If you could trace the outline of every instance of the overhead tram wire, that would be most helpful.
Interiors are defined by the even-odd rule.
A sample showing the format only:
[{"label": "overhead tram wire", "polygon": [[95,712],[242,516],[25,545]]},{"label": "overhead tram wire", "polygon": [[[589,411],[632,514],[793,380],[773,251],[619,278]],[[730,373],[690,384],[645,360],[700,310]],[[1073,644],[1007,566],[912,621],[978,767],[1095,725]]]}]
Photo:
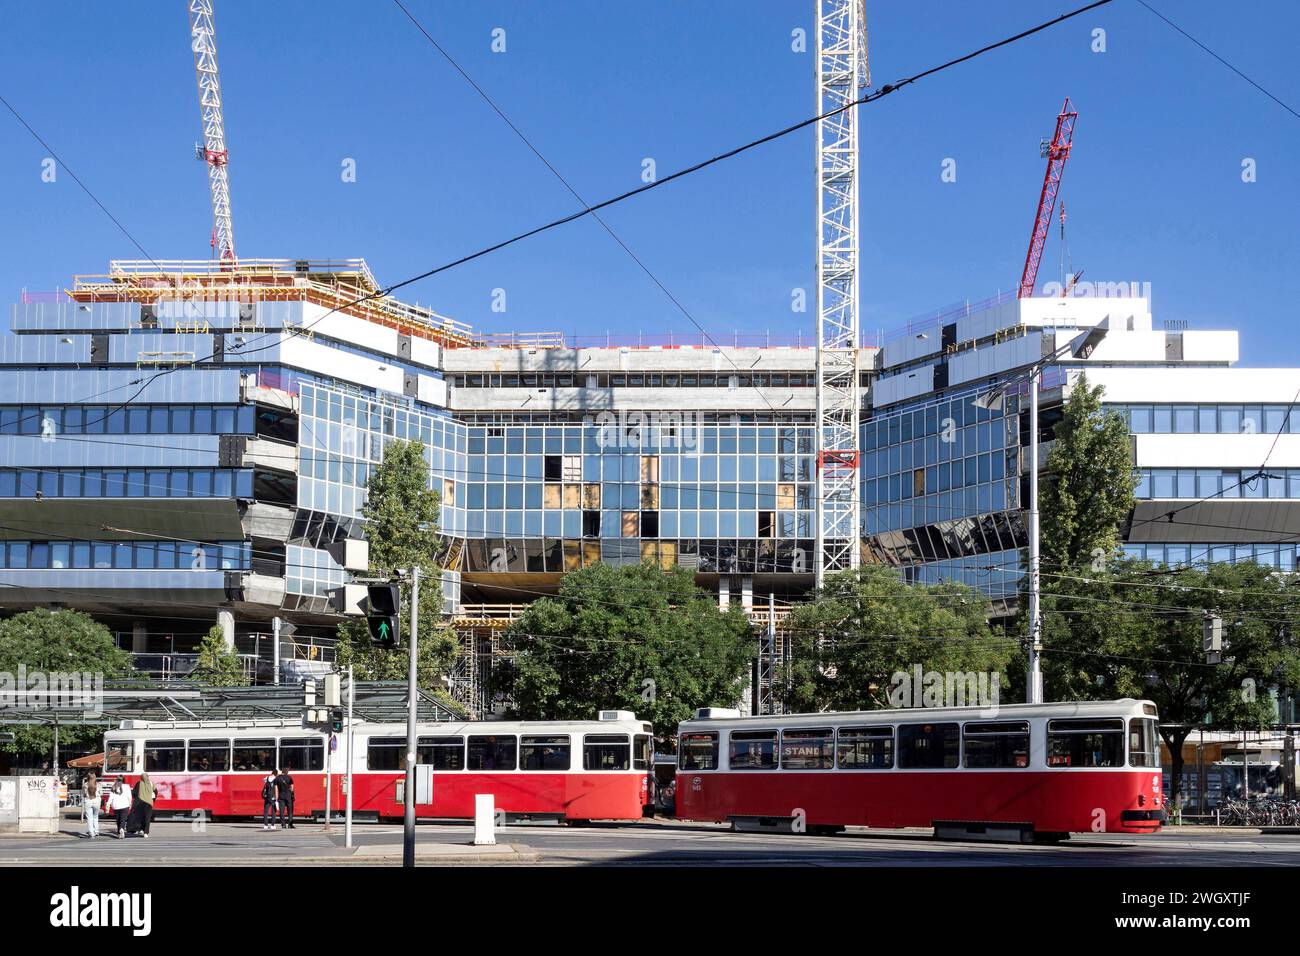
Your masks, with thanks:
[{"label": "overhead tram wire", "polygon": [[[453,67],[576,200],[586,208],[589,204],[586,200],[518,127],[503,110],[428,31],[400,0],[393,1],[445,60]],[[632,260],[701,334],[708,343],[720,352],[737,373],[744,372],[733,359],[661,280],[597,212],[592,212],[592,217],[610,237]],[[779,411],[759,386],[751,385],[772,412]]]},{"label": "overhead tram wire", "polygon": [[1140,4],[1157,17],[1246,82],[1280,106],[1294,117],[1300,120],[1300,113],[1217,53],[1204,44],[1152,6],[1145,0],[1137,0]]},{"label": "overhead tram wire", "polygon": [[[791,125],[630,190],[481,249],[350,301],[336,306],[306,325],[293,329],[291,334],[304,334],[331,315],[373,299],[385,297],[402,288],[452,269],[627,200],[801,130],[846,111],[875,101],[921,80],[1033,35],[1109,3],[1113,0],[1095,0],[1088,4],[973,51],[890,84],[886,84],[842,106]],[[204,358],[195,358],[155,372],[145,383],[145,387],[165,375],[210,361],[215,357],[215,352]],[[247,356],[274,347],[282,331],[263,333],[253,339],[276,336],[276,342],[256,348],[243,347],[226,351],[226,355]],[[125,407],[135,396],[116,407]]]}]

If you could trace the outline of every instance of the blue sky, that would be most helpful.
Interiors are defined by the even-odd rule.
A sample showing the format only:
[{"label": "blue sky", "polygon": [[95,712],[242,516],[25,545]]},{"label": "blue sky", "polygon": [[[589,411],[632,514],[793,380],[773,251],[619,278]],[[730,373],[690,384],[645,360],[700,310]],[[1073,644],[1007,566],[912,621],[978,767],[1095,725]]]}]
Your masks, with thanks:
[{"label": "blue sky", "polygon": [[[1150,282],[1155,320],[1241,330],[1243,365],[1300,365],[1298,246],[1300,123],[1131,0],[1110,5],[862,108],[863,327],[889,329],[928,309],[1016,286],[1045,165],[1037,150],[1067,94],[1081,114],[1063,187],[1072,260],[1088,280]],[[573,199],[391,2],[217,0],[217,21],[238,252],[257,257],[365,257],[382,282],[396,281],[576,209]],[[637,186],[645,157],[664,173],[808,116],[814,108],[813,54],[791,51],[791,31],[812,26],[812,2],[645,0],[641,2],[408,2],[411,10],[590,202]],[[154,258],[206,258],[211,213],[204,171],[191,152],[200,131],[184,1],[7,5],[0,90]],[[720,337],[734,330],[812,334],[812,314],[791,312],[791,289],[814,283],[813,133],[805,131],[611,209],[606,219],[701,324]],[[577,222],[403,290],[403,296],[490,331],[689,332],[692,326],[595,222]],[[139,253],[66,174],[41,182],[42,147],[0,109],[0,219],[4,224],[0,301],[15,302],[21,289],[50,290]],[[870,56],[876,84],[916,72],[1065,11],[1061,0],[868,0]],[[1226,10],[1213,0],[1150,0],[1152,4],[1297,109],[1300,92],[1293,65],[1300,5],[1274,0]],[[1059,275],[1060,247],[1054,223],[1039,281]],[[506,52],[490,50],[495,28],[505,30]],[[1246,158],[1256,161],[1257,182],[1241,181]],[[942,163],[956,160],[956,182],[941,181]],[[355,160],[356,182],[342,182],[343,160]],[[506,312],[491,311],[496,288],[506,290]],[[1105,29],[1106,52],[1092,52],[1096,28]]]}]

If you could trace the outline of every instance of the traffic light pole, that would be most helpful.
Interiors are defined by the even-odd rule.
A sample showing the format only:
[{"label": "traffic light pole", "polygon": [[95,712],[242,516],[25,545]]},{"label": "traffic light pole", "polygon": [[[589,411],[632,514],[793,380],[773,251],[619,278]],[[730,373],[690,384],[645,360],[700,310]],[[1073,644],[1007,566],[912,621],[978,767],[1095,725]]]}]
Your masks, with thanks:
[{"label": "traffic light pole", "polygon": [[355,693],[353,666],[349,663],[348,670],[347,736],[346,794],[345,811],[345,847],[352,848],[353,775],[354,757],[353,708]]},{"label": "traffic light pole", "polygon": [[404,816],[403,867],[415,867],[415,805],[418,691],[417,682],[419,591],[420,568],[416,566],[411,569],[411,613],[409,645],[408,702],[404,800]]}]

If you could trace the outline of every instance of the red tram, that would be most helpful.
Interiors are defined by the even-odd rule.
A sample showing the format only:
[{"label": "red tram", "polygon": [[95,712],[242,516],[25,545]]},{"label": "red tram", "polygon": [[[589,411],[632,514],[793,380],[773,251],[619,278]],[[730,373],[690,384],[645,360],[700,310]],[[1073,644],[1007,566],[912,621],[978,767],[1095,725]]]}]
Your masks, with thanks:
[{"label": "red tram", "polygon": [[[362,818],[401,818],[404,809],[398,793],[405,776],[406,725],[367,723],[354,727],[355,754],[347,753],[347,734],[338,735],[336,749],[327,756],[327,736],[290,719],[259,719],[222,722],[130,721],[105,734],[105,777],[123,775],[132,784],[146,771],[157,788],[156,812],[202,812],[208,816],[256,816],[262,812],[261,783],[271,769],[288,768],[295,779],[295,816],[324,815],[327,778],[332,812],[344,809],[346,768],[353,763],[353,812]],[[417,764],[430,765],[435,772],[431,803],[417,804],[418,818],[473,818],[475,794],[492,794],[496,808],[509,816],[568,820],[639,820],[651,805],[652,726],[626,711],[602,711],[597,721],[577,721],[420,723]]]},{"label": "red tram", "polygon": [[734,711],[707,710],[680,724],[675,813],[682,819],[833,832],[846,827],[933,827],[939,835],[1013,835],[1021,839],[1057,839],[1071,832],[1151,833],[1159,830],[1164,820],[1156,708],[1151,702],[1127,699],[1116,701],[784,715],[740,718]]}]

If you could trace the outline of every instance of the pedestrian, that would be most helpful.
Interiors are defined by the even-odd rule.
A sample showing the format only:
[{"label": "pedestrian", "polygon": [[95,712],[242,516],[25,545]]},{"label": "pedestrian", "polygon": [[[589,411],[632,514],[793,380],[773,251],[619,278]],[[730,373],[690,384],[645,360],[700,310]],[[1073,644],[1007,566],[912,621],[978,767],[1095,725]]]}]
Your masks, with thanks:
[{"label": "pedestrian", "polygon": [[279,772],[273,769],[263,781],[262,796],[264,804],[263,817],[263,831],[277,830],[279,824],[275,822],[277,814],[277,791],[276,780]]},{"label": "pedestrian", "polygon": [[294,781],[288,768],[281,770],[276,780],[277,799],[279,803],[280,818],[285,828],[294,828],[293,817],[295,797],[294,788]]},{"label": "pedestrian", "polygon": [[116,837],[121,840],[125,836],[132,799],[131,790],[126,784],[123,776],[119,775],[112,787],[109,796],[109,807],[116,819]]},{"label": "pedestrian", "polygon": [[128,827],[128,833],[137,832],[144,838],[149,838],[150,827],[156,794],[154,786],[146,771],[134,787],[134,800],[132,805]]},{"label": "pedestrian", "polygon": [[84,780],[81,788],[83,817],[86,823],[87,838],[94,839],[99,835],[99,800],[97,776],[91,772]]}]

